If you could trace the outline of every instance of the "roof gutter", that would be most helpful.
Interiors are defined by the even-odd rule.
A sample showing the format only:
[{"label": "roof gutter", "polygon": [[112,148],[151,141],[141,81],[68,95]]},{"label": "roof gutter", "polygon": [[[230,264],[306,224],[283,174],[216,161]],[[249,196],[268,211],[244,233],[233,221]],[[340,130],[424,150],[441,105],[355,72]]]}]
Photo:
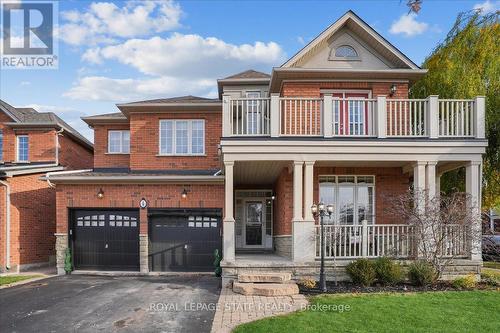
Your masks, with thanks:
[{"label": "roof gutter", "polygon": [[56,186],[50,180],[50,176],[55,175],[73,174],[76,173],[90,172],[93,170],[91,169],[83,169],[81,170],[75,170],[59,171],[47,172],[45,176],[43,177],[47,182],[49,186],[49,187],[53,188]]},{"label": "roof gutter", "polygon": [[[99,184],[141,184],[148,183],[152,184],[165,183],[224,183],[224,176],[217,175],[209,176],[188,176],[170,175],[152,176],[140,175],[112,176],[86,176],[70,175],[68,176],[60,176],[50,179],[51,183],[57,183],[78,184],[82,183]],[[44,178],[49,180],[50,176]]]},{"label": "roof gutter", "polygon": [[10,270],[10,244],[11,242],[10,237],[11,222],[10,205],[10,191],[11,193],[10,184],[6,181],[0,180],[0,184],[1,184],[6,187],[5,188],[5,205],[6,209],[5,211],[6,219],[5,217],[6,222],[5,233],[6,237],[5,256],[5,267]]}]

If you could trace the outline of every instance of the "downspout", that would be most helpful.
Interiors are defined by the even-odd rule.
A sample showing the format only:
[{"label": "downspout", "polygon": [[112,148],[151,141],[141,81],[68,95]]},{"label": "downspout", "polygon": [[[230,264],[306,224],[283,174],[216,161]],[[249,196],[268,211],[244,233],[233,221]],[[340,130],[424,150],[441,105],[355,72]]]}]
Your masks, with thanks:
[{"label": "downspout", "polygon": [[10,226],[11,221],[10,210],[10,186],[8,182],[1,180],[0,179],[0,184],[4,185],[6,190],[5,194],[6,218],[6,228],[5,226],[6,243],[5,254],[6,258],[5,265],[7,269],[10,269]]},{"label": "downspout", "polygon": [[57,167],[59,164],[59,135],[62,135],[63,131],[64,133],[64,128],[62,128],[58,131],[56,131],[55,142],[55,163]]}]

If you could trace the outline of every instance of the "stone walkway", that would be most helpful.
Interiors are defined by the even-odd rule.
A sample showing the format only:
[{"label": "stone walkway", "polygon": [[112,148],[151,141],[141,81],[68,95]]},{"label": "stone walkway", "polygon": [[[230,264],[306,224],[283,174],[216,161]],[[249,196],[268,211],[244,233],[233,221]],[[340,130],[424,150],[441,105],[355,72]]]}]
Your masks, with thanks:
[{"label": "stone walkway", "polygon": [[229,333],[237,326],[243,323],[254,321],[262,318],[285,314],[299,310],[305,307],[308,303],[307,298],[303,295],[268,297],[260,296],[246,296],[235,293],[229,288],[223,286],[219,299],[216,312],[213,321],[211,333]]}]

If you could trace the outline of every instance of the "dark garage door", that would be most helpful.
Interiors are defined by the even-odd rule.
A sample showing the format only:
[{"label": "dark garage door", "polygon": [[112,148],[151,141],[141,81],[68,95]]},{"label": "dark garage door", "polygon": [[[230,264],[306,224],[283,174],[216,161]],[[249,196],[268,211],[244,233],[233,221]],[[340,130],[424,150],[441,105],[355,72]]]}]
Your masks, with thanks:
[{"label": "dark garage door", "polygon": [[139,212],[135,210],[74,210],[72,213],[72,238],[73,260],[75,269],[86,270],[116,270],[139,271]]},{"label": "dark garage door", "polygon": [[221,231],[221,217],[222,213],[220,209],[166,209],[152,211],[149,215],[149,266],[151,271],[208,271],[213,270],[214,254],[215,249],[222,250]]}]

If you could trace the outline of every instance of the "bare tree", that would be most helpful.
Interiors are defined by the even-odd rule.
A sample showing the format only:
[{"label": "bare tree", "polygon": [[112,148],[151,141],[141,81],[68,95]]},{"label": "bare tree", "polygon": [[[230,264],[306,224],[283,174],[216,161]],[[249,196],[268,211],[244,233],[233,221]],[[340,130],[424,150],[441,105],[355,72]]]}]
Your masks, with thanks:
[{"label": "bare tree", "polygon": [[481,229],[476,227],[478,217],[473,212],[471,208],[471,197],[465,193],[454,193],[450,195],[429,198],[426,191],[410,191],[402,195],[391,197],[392,203],[388,212],[410,226],[409,233],[411,248],[410,254],[413,259],[423,259],[433,266],[440,278],[445,270],[455,258],[468,257],[474,242],[480,242],[481,236]]}]

